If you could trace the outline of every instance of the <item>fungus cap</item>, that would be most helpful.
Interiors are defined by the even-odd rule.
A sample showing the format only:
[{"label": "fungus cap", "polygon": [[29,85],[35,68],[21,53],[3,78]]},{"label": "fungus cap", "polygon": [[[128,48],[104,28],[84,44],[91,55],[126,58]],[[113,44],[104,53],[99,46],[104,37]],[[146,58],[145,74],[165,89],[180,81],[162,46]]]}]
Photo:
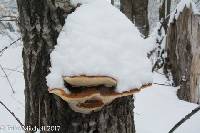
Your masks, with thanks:
[{"label": "fungus cap", "polygon": [[[134,93],[138,93],[141,89],[146,88],[146,87],[152,85],[150,84],[143,85],[141,88],[136,88],[129,90],[131,91],[126,91],[121,93],[117,92],[115,92],[115,90],[108,89],[110,88],[106,86],[107,85],[111,83],[115,83],[114,85],[117,83],[113,78],[104,76],[99,76],[101,77],[95,76],[90,77],[84,76],[78,76],[76,77],[63,77],[65,81],[67,81],[77,87],[80,85],[81,86],[86,85],[84,89],[82,91],[74,93],[73,92],[71,93],[70,94],[65,92],[64,88],[57,88],[49,89],[49,93],[52,93],[58,96],[68,103],[72,110],[74,110],[76,112],[87,114],[93,112],[99,111],[101,108],[110,103],[114,100],[118,98],[133,95]],[[106,85],[104,90],[98,88],[101,87],[100,85]],[[93,86],[94,87],[89,87],[89,86]]]},{"label": "fungus cap", "polygon": [[63,77],[64,81],[71,85],[72,86],[76,86],[74,87],[78,86],[76,87],[83,86],[90,87],[103,85],[107,87],[115,87],[117,85],[117,81],[114,78],[106,76],[90,76],[83,75],[79,76],[67,76]]}]

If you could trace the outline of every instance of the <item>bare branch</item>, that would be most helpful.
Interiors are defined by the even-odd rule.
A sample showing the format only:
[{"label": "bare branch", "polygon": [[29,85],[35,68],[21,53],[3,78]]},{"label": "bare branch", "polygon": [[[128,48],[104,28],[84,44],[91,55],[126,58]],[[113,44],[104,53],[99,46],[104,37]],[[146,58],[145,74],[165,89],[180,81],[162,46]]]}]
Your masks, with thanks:
[{"label": "bare branch", "polygon": [[21,37],[19,38],[7,46],[6,46],[2,49],[0,51],[0,57],[2,55],[4,51],[10,47],[18,41],[21,40]]},{"label": "bare branch", "polygon": [[153,84],[165,86],[173,86],[169,84],[158,83],[153,83]]},{"label": "bare branch", "polygon": [[16,16],[4,15],[0,17],[1,18],[18,18]]},{"label": "bare branch", "polygon": [[15,69],[3,67],[5,71],[6,70],[7,70],[15,72],[22,73],[23,75],[23,72],[21,71],[17,71],[19,70]]},{"label": "bare branch", "polygon": [[183,118],[176,124],[175,125],[168,133],[172,133],[179,127],[187,120],[191,118],[191,116],[192,116],[197,113],[200,109],[200,106],[199,106],[193,110],[192,111],[192,112],[188,114]]},{"label": "bare branch", "polygon": [[9,79],[7,74],[4,70],[4,69],[0,63],[0,66],[3,72],[4,73],[7,80],[11,89],[12,89],[13,95],[15,92]]},{"label": "bare branch", "polygon": [[[8,77],[9,77],[10,74],[12,74],[12,72],[17,72],[23,74],[24,72],[17,69],[23,65],[18,65],[17,67],[13,68],[8,68],[3,66],[4,70],[5,70]],[[6,78],[5,73],[4,75],[0,75],[0,77]],[[7,72],[8,71],[10,72]]]},{"label": "bare branch", "polygon": [[17,19],[4,19],[6,20],[2,19],[0,21],[17,21]]},{"label": "bare branch", "polygon": [[23,129],[24,129],[24,125],[22,123],[19,119],[20,118],[17,118],[15,114],[1,101],[0,102],[0,103],[11,115],[15,118],[22,128]]}]

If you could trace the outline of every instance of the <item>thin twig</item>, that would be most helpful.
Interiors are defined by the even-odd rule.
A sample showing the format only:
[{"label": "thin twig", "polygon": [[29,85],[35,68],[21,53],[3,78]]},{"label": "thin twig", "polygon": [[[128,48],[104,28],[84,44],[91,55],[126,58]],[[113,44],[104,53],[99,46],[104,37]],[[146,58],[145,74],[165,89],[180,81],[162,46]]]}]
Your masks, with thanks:
[{"label": "thin twig", "polygon": [[22,128],[23,130],[24,128],[24,124],[21,124],[23,123],[19,120],[20,119],[16,117],[16,115],[4,104],[0,99],[0,104],[14,117],[20,125]]},{"label": "thin twig", "polygon": [[172,85],[160,83],[153,83],[153,84],[165,86],[172,86]]},{"label": "thin twig", "polygon": [[5,15],[0,17],[1,18],[18,18],[15,16],[11,16],[7,15],[9,16]]},{"label": "thin twig", "polygon": [[[5,71],[6,70],[11,71],[11,72],[7,72],[7,73],[8,78],[10,74],[12,74],[12,71],[22,73],[23,74],[25,72],[17,70],[20,66],[21,68],[21,65],[16,66],[18,67],[13,68],[9,68],[3,67]],[[0,75],[0,77],[6,78],[5,73],[4,76]],[[9,70],[9,69],[10,69],[11,70]]]},{"label": "thin twig", "polygon": [[193,110],[192,111],[192,112],[188,114],[183,118],[176,124],[175,125],[168,133],[172,133],[179,127],[187,120],[191,118],[191,116],[192,116],[198,112],[199,110],[200,112],[200,106],[199,106]]},{"label": "thin twig", "polygon": [[15,72],[21,73],[24,74],[22,73],[24,72],[20,71],[14,69],[3,67],[5,71],[6,70],[7,70]]},{"label": "thin twig", "polygon": [[5,19],[0,19],[0,21],[17,21],[17,19],[7,19],[3,20]]},{"label": "thin twig", "polygon": [[[20,71],[16,69],[11,69],[3,67],[5,69],[3,70],[9,71],[11,72],[7,72],[7,74],[8,78],[11,73],[12,75],[12,72],[20,73],[23,74],[23,71]],[[5,73],[3,77],[3,75],[0,75],[0,77],[5,78],[6,78]]]},{"label": "thin twig", "polygon": [[18,39],[14,41],[10,44],[9,45],[4,47],[4,48],[0,50],[0,57],[2,55],[4,51],[14,44],[18,41],[21,40],[21,37],[19,38]]},{"label": "thin twig", "polygon": [[9,84],[9,85],[12,90],[13,94],[15,93],[15,92],[9,79],[7,74],[4,70],[4,69],[0,63],[0,65],[1,69],[5,75],[6,78]]}]

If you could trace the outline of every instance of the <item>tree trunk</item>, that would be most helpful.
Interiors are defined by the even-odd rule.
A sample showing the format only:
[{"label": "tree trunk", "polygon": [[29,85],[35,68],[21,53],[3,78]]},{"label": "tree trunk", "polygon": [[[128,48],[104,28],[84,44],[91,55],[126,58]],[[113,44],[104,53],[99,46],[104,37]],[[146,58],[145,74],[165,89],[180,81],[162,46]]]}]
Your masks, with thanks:
[{"label": "tree trunk", "polygon": [[[64,24],[65,20],[64,16],[72,12],[74,8],[72,8],[67,0],[60,1],[55,3],[55,0],[17,0],[18,7],[19,13],[19,20],[23,41],[23,61],[24,67],[25,89],[25,125],[33,127],[49,126],[60,126],[60,131],[58,132],[65,133],[135,133],[133,110],[134,106],[132,96],[127,97],[123,97],[115,100],[110,104],[106,106],[98,112],[93,112],[90,114],[83,114],[77,113],[71,110],[67,103],[62,100],[58,97],[48,93],[48,88],[46,84],[46,77],[49,73],[50,61],[50,54],[54,47],[57,43],[57,39],[60,32]],[[52,128],[50,131],[56,132],[59,128]],[[40,132],[48,132],[49,127],[47,127],[45,131]],[[28,132],[33,132],[29,130]]]},{"label": "tree trunk", "polygon": [[111,3],[113,6],[115,1],[113,0],[111,0]]},{"label": "tree trunk", "polygon": [[171,70],[174,82],[176,86],[180,85],[180,89],[178,90],[177,94],[179,98],[184,100],[196,103],[200,102],[200,69],[200,16],[198,15],[194,15],[192,10],[191,8],[187,8],[185,7],[183,11],[179,16],[177,20],[170,24],[168,29],[166,41],[167,57],[168,62],[165,66],[165,68],[169,68]]},{"label": "tree trunk", "polygon": [[[163,17],[163,19],[166,19],[170,13],[171,5],[171,0],[164,0],[162,3],[161,7],[160,5],[159,17],[160,21]],[[168,17],[168,19],[169,19],[169,18]]]},{"label": "tree trunk", "polygon": [[148,14],[148,0],[120,0],[121,6],[120,8],[123,13],[137,26],[139,30],[145,38],[148,37],[149,33],[149,29]]}]

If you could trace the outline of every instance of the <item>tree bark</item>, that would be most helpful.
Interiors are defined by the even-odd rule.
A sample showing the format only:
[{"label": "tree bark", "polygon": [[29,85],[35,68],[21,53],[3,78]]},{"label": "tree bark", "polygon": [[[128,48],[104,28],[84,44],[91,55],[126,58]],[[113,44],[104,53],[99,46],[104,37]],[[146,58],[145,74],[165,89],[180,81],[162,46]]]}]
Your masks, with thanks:
[{"label": "tree bark", "polygon": [[179,16],[177,20],[170,24],[168,29],[166,41],[167,58],[168,62],[164,65],[166,69],[170,69],[172,74],[175,85],[175,86],[179,86],[180,84],[180,88],[177,93],[177,94],[179,98],[184,100],[196,103],[200,103],[200,68],[200,38],[200,16],[194,14],[191,8],[189,8],[185,7],[181,14]]},{"label": "tree bark", "polygon": [[111,3],[113,6],[115,1],[113,0],[111,0]]},{"label": "tree bark", "polygon": [[[159,14],[159,20],[163,19],[167,19],[167,17],[170,13],[171,4],[171,0],[164,0],[162,3],[161,7],[160,5]],[[169,16],[168,19],[169,21]]]},{"label": "tree bark", "polygon": [[149,29],[148,14],[148,0],[120,0],[121,6],[120,8],[123,13],[133,22],[145,38],[148,37],[149,33]]},{"label": "tree bark", "polygon": [[165,34],[167,32],[168,24],[170,16],[171,1],[172,0],[164,0],[162,4],[159,9],[159,19],[162,23],[163,27],[165,31]]},{"label": "tree bark", "polygon": [[[19,15],[19,20],[23,41],[23,63],[24,67],[25,89],[25,125],[33,127],[50,126],[60,126],[60,130],[57,129],[52,132],[71,133],[135,133],[133,110],[134,107],[133,103],[133,99],[131,96],[127,97],[123,97],[115,100],[110,104],[106,106],[98,112],[93,112],[90,114],[82,114],[74,112],[68,105],[67,103],[62,100],[58,97],[48,93],[48,88],[46,84],[46,77],[49,72],[49,67],[51,66],[50,59],[50,54],[54,47],[57,43],[57,39],[60,32],[65,21],[65,16],[66,16],[73,11],[73,7],[70,6],[69,1],[65,0],[61,1],[64,3],[58,3],[54,0],[17,0]],[[40,132],[48,132],[49,127],[44,130],[44,129]],[[29,130],[25,132],[34,132]],[[52,131],[53,129],[49,130]]]}]

